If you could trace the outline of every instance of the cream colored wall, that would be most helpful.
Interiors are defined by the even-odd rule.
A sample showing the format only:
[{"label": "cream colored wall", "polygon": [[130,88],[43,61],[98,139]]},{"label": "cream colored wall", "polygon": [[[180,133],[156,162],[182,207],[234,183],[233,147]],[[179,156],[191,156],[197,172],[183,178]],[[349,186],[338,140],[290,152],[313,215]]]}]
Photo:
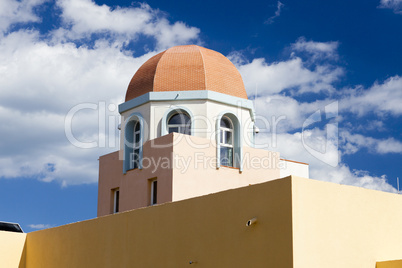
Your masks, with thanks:
[{"label": "cream colored wall", "polygon": [[375,268],[377,261],[402,259],[402,196],[400,195],[365,189],[361,188],[311,180],[295,177],[292,186],[293,198],[293,232],[294,254],[294,267],[357,268],[355,267]]},{"label": "cream colored wall", "polygon": [[[153,267],[173,268],[189,267],[189,261],[195,261],[194,267],[275,267],[292,268],[291,184],[289,179],[284,179],[192,199],[135,210],[54,228],[32,232],[27,235],[26,258],[26,268],[68,268]],[[245,222],[254,217],[258,217],[257,224],[246,227]]]},{"label": "cream colored wall", "polygon": [[19,267],[20,261],[21,260],[24,247],[26,239],[26,233],[18,233],[12,232],[0,231],[0,267],[9,268],[14,268]]},{"label": "cream colored wall", "polygon": [[209,140],[179,134],[175,134],[177,142],[173,148],[173,158],[175,162],[173,173],[173,192],[172,201],[176,201],[226,190],[264,182],[275,179],[280,178],[279,163],[279,153],[248,147],[243,147],[243,170],[241,173],[238,168],[221,167],[216,170],[216,149],[215,145],[204,148],[197,148]]},{"label": "cream colored wall", "polygon": [[305,163],[303,163],[287,160],[281,159],[280,172],[280,176],[281,178],[286,177],[292,175],[307,178],[309,178],[309,165]]}]

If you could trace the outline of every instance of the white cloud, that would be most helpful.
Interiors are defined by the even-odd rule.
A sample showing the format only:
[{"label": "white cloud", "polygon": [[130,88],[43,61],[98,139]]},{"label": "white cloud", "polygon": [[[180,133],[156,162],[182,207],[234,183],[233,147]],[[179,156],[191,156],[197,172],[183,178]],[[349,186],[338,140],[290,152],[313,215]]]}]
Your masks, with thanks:
[{"label": "white cloud", "polygon": [[8,30],[11,25],[17,23],[38,22],[41,20],[35,13],[34,9],[38,6],[42,4],[48,0],[23,0],[19,1],[11,0],[0,0],[0,33]]},{"label": "white cloud", "polygon": [[[128,83],[135,72],[146,60],[157,53],[160,47],[174,45],[197,37],[199,29],[185,26],[182,22],[169,23],[163,14],[143,5],[137,8],[117,8],[113,10],[106,6],[98,6],[90,1],[58,1],[62,8],[62,14],[69,19],[69,28],[61,29],[73,37],[84,36],[105,31],[117,36],[130,35],[140,33],[152,36],[157,40],[157,47],[148,46],[149,52],[139,57],[133,57],[132,52],[125,49],[118,37],[107,39],[103,36],[95,40],[93,46],[78,46],[72,41],[55,38],[50,40],[44,39],[34,28],[30,30],[15,30],[1,36],[0,41],[0,127],[0,178],[31,177],[44,181],[57,181],[64,186],[73,184],[92,183],[98,180],[98,156],[118,149],[118,132],[116,127],[119,119],[117,111],[108,111],[108,104],[119,104],[123,102]],[[71,108],[81,103],[91,103],[96,106],[96,110],[86,109],[77,113],[72,122],[72,130],[77,140],[85,142],[93,141],[98,142],[106,139],[105,144],[93,149],[83,149],[73,146],[66,137],[64,126],[66,115]],[[102,114],[105,118],[107,131],[111,130],[112,134],[99,131],[98,121]],[[17,22],[13,19],[7,18],[7,26]],[[99,114],[101,105],[106,106],[106,111]],[[94,21],[84,20],[84,14]],[[43,3],[39,1],[24,2],[25,3]],[[29,21],[40,20],[34,16]]]},{"label": "white cloud", "polygon": [[340,102],[340,109],[350,111],[360,116],[363,116],[372,112],[378,115],[389,114],[396,116],[402,115],[402,77],[397,75],[387,79],[387,80],[382,83],[376,82],[370,88],[366,89],[360,86],[344,91],[342,99]]},{"label": "white cloud", "polygon": [[[280,157],[287,159],[305,162],[309,164],[310,172],[310,178],[318,180],[327,181],[335,183],[349,185],[390,192],[398,192],[388,183],[385,174],[379,177],[370,175],[367,171],[357,170],[352,170],[345,164],[341,160],[337,145],[330,140],[325,139],[326,133],[319,129],[315,128],[307,131],[308,133],[297,132],[292,134],[286,133],[277,133],[274,138],[269,134],[258,134],[257,138],[259,143],[270,143],[267,149],[280,152]],[[320,150],[319,146],[325,144],[325,152],[319,159],[308,152],[301,140],[303,135],[309,139],[314,141],[316,145],[315,149]],[[339,164],[336,167],[326,164],[333,161],[339,160]]]},{"label": "white cloud", "polygon": [[[76,46],[70,43],[51,45],[39,40],[37,33],[20,31],[9,35],[0,41],[0,88],[0,121],[4,127],[0,128],[1,136],[8,138],[0,140],[0,173],[4,177],[35,176],[39,179],[47,181],[58,180],[64,185],[97,182],[97,160],[98,156],[112,150],[117,150],[117,147],[88,150],[76,148],[69,143],[64,132],[64,123],[67,112],[76,105],[82,103],[96,103],[105,102],[106,108],[109,103],[118,104],[122,102],[128,83],[135,71],[147,59],[156,53],[152,52],[138,58],[124,54],[118,47],[106,46],[99,46],[94,49]],[[85,141],[98,140],[98,111],[86,110],[80,112],[73,119],[73,132],[79,140]],[[115,111],[109,112],[105,116],[117,115]],[[49,169],[49,164],[54,167]]]},{"label": "white cloud", "polygon": [[[344,72],[343,68],[324,61],[319,63],[317,60],[337,59],[338,55],[337,50],[338,42],[320,42],[306,41],[300,37],[297,42],[291,45],[292,53],[289,59],[281,61],[269,63],[263,58],[256,58],[248,62],[240,51],[233,51],[228,57],[236,66],[241,74],[249,97],[255,95],[270,95],[280,93],[285,90],[291,90],[293,94],[299,94],[309,92],[317,93],[322,92],[334,92],[333,83],[337,81],[343,76]],[[310,54],[306,62],[300,57],[296,53],[307,52]]]},{"label": "white cloud", "polygon": [[380,3],[379,8],[382,8],[391,9],[397,14],[402,14],[402,0],[381,0]]},{"label": "white cloud", "polygon": [[265,24],[270,24],[274,23],[274,20],[281,15],[281,11],[284,6],[284,4],[282,2],[278,1],[277,4],[277,8],[274,15],[269,18],[265,21]]},{"label": "white cloud", "polygon": [[384,191],[393,193],[397,193],[396,189],[388,183],[386,175],[383,175],[379,177],[375,176],[371,176],[367,171],[357,170],[351,170],[348,166],[344,164],[340,164],[337,168],[322,167],[316,168],[317,167],[311,168],[310,174],[312,178],[319,180],[327,181],[336,183],[341,184],[363,187],[369,189]]},{"label": "white cloud", "polygon": [[[338,80],[343,74],[343,69],[339,67],[332,68],[332,66],[324,65],[319,65],[311,70],[307,68],[301,58],[295,57],[285,61],[271,63],[267,63],[265,59],[259,58],[255,59],[250,63],[248,63],[238,66],[238,68],[243,78],[249,97],[255,94],[260,95],[266,95],[279,93],[286,89],[294,89],[294,93],[297,94],[308,92],[334,91],[333,82]],[[236,63],[236,59],[230,58]]]},{"label": "white cloud", "polygon": [[29,224],[28,226],[33,229],[37,229],[38,230],[50,228],[53,226],[49,224]]},{"label": "white cloud", "polygon": [[267,96],[261,96],[254,100],[254,106],[259,118],[261,117],[264,119],[258,120],[260,130],[263,131],[264,127],[263,120],[267,121],[271,127],[275,125],[277,130],[281,133],[301,129],[306,119],[316,111],[330,103],[334,100],[317,100],[313,102],[301,102],[292,97],[278,94]]},{"label": "white cloud", "polygon": [[137,68],[147,59],[156,53],[154,51],[138,58],[134,58],[122,52],[119,48],[107,44],[99,45],[94,49],[79,47],[72,43],[67,43],[52,45],[40,40],[37,32],[18,31],[5,37],[0,42],[0,82],[3,89],[0,94],[2,105],[13,108],[32,111],[41,111],[64,112],[73,105],[83,101],[114,100],[122,99],[129,80]]},{"label": "white cloud", "polygon": [[362,133],[372,131],[376,131],[377,133],[382,132],[384,132],[388,130],[386,126],[383,121],[377,120],[365,120],[361,122],[352,122],[354,123],[348,122],[344,122],[344,127],[352,131]]},{"label": "white cloud", "polygon": [[367,148],[370,152],[382,154],[393,153],[402,153],[402,142],[398,141],[394,138],[380,139],[376,139],[371,137],[367,137],[359,134],[353,134],[346,130],[340,132],[340,137],[342,140],[342,148],[344,154],[354,154],[359,150],[363,148]]},{"label": "white cloud", "polygon": [[296,42],[291,45],[291,47],[293,51],[302,52],[306,52],[309,54],[310,60],[325,59],[334,59],[334,60],[338,59],[338,55],[337,51],[339,44],[340,43],[336,41],[328,42],[324,42],[306,41],[305,37],[300,37]]},{"label": "white cloud", "polygon": [[61,17],[64,23],[63,28],[56,30],[53,34],[56,39],[62,39],[66,37],[71,40],[87,38],[94,34],[108,34],[112,37],[123,43],[130,39],[134,41],[141,35],[155,38],[157,45],[157,49],[162,49],[179,44],[185,44],[191,42],[199,42],[198,37],[200,30],[197,28],[188,26],[182,22],[176,22],[172,24],[166,19],[164,14],[144,3],[137,7],[130,7],[126,8],[118,7],[113,9],[106,5],[100,6],[90,0],[58,0],[57,5],[62,9]]}]

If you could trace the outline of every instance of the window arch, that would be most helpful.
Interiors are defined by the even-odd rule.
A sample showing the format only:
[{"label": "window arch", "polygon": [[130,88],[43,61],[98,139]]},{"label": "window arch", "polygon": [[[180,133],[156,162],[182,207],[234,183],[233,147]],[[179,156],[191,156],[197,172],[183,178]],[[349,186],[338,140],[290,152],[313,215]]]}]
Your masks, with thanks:
[{"label": "window arch", "polygon": [[[188,108],[180,106],[174,106],[167,109],[162,118],[161,125],[161,137],[172,132],[185,133],[183,134],[193,135],[194,131],[194,125],[192,121],[194,117],[190,110]],[[181,130],[184,132],[179,132],[179,129],[173,129],[173,127],[177,127],[178,124],[182,126]],[[168,127],[172,127],[171,131]]]},{"label": "window arch", "polygon": [[220,126],[219,130],[220,134],[220,138],[219,142],[220,146],[220,161],[221,165],[233,167],[234,147],[234,131],[233,124],[229,117],[225,116],[223,116],[220,121]]},{"label": "window arch", "polygon": [[191,135],[191,120],[189,116],[185,113],[181,112],[177,112],[179,113],[175,113],[169,117],[167,127],[168,133],[170,133],[175,132],[184,134]]},{"label": "window arch", "polygon": [[139,166],[139,158],[141,143],[141,129],[140,122],[138,121],[136,122],[135,123],[133,132],[133,151],[130,158],[130,168],[133,169],[138,168]]},{"label": "window arch", "polygon": [[129,170],[138,168],[142,170],[142,146],[144,138],[143,139],[144,127],[144,121],[141,115],[137,113],[130,115],[126,121],[124,137],[125,137],[124,142],[124,154],[123,173],[125,173]]},{"label": "window arch", "polygon": [[217,157],[217,169],[221,166],[228,166],[232,167],[239,168],[239,172],[243,170],[242,161],[243,161],[242,148],[242,134],[240,122],[237,116],[228,110],[227,112],[223,112],[217,117],[216,124],[216,145],[217,149],[216,153]]}]

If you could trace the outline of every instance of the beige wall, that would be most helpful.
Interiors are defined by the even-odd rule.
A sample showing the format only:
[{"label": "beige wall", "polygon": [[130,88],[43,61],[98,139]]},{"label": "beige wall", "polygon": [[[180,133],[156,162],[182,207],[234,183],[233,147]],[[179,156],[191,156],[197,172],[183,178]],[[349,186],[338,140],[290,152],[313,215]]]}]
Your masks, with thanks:
[{"label": "beige wall", "polygon": [[9,268],[14,268],[19,267],[20,262],[22,258],[22,255],[26,238],[26,233],[18,233],[12,232],[0,231],[0,267]]},{"label": "beige wall", "polygon": [[[291,183],[290,179],[285,179],[223,192],[217,194],[135,210],[54,228],[29,233],[27,237],[26,254],[26,268],[73,268],[148,267],[178,268],[188,267],[190,261],[196,261],[195,267],[271,267],[292,268]],[[259,218],[256,224],[246,227],[245,222],[254,217]]]},{"label": "beige wall", "polygon": [[293,197],[293,219],[294,267],[356,268],[357,267],[374,268],[377,261],[397,260],[402,258],[402,196],[378,191],[299,178],[294,178],[292,187]]},{"label": "beige wall", "polygon": [[216,149],[215,144],[203,149],[198,149],[193,147],[201,146],[205,140],[197,137],[176,134],[177,140],[181,137],[180,142],[177,142],[173,148],[174,152],[173,154],[177,164],[173,170],[173,192],[172,201],[176,201],[226,190],[247,186],[251,184],[256,184],[279,178],[280,174],[279,164],[280,166],[279,153],[248,147],[243,147],[244,164],[242,173],[238,168],[221,167],[216,169]]}]

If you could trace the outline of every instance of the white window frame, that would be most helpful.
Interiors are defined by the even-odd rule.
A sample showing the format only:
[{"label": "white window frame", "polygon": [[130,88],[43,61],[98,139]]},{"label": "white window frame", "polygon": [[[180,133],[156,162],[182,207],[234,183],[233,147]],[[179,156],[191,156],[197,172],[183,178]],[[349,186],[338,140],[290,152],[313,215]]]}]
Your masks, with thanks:
[{"label": "white window frame", "polygon": [[178,128],[178,132],[177,133],[185,134],[183,130],[187,127],[187,124],[183,123],[179,124],[170,124],[169,122],[173,116],[178,115],[184,115],[188,117],[189,119],[189,125],[190,133],[186,135],[190,135],[192,134],[191,127],[191,116],[184,112],[178,111],[169,116],[169,117],[167,121],[167,133],[171,133],[170,130],[170,128]]},{"label": "white window frame", "polygon": [[[134,146],[139,149],[138,160],[138,166],[135,168],[142,169],[143,146],[144,136],[144,127],[146,123],[140,113],[133,113],[125,119],[124,136],[124,149],[123,170],[123,174],[127,174],[126,173],[134,168]],[[140,144],[136,146],[134,144],[134,132],[137,122],[139,122],[140,130]]]},{"label": "white window frame", "polygon": [[[138,162],[136,167],[135,165],[135,161],[134,157],[137,153],[138,161],[140,161],[140,155],[139,157],[140,152],[141,142],[141,125],[139,121],[136,121],[133,128],[133,147],[132,156],[130,160],[130,169],[132,169],[139,168],[139,164]],[[138,125],[139,125],[139,129],[137,131],[135,130],[137,126]],[[136,141],[137,133],[139,138],[138,141],[137,139]],[[138,153],[135,152],[137,151]]]},{"label": "white window frame", "polygon": [[[231,128],[223,127],[221,126],[221,122],[219,122],[220,139],[219,142],[221,149],[222,147],[231,148],[232,150],[232,162],[231,160],[232,165],[231,165],[233,168],[234,164],[234,138],[235,140],[234,133],[234,125],[232,121],[229,117],[225,116],[224,116],[220,119],[221,121],[225,119],[229,121],[230,127]],[[226,135],[224,135],[228,132],[231,133],[231,143],[228,143],[226,139]],[[221,159],[218,160],[221,161]]]}]

